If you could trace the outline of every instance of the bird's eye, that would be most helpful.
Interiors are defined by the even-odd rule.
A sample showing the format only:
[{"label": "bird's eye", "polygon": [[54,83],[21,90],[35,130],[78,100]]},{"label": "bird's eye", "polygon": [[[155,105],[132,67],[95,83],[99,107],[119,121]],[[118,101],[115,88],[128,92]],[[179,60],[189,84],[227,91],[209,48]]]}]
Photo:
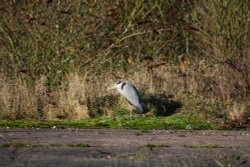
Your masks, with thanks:
[{"label": "bird's eye", "polygon": [[122,82],[120,81],[115,84],[120,84]]}]

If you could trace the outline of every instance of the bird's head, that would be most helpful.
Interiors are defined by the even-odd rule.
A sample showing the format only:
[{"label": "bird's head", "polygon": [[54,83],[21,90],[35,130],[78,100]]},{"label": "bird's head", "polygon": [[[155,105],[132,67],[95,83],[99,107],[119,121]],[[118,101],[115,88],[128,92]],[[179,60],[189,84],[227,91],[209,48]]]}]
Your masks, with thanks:
[{"label": "bird's head", "polygon": [[110,87],[107,89],[110,90],[116,89],[120,87],[122,87],[120,86],[124,83],[120,81],[115,83]]}]

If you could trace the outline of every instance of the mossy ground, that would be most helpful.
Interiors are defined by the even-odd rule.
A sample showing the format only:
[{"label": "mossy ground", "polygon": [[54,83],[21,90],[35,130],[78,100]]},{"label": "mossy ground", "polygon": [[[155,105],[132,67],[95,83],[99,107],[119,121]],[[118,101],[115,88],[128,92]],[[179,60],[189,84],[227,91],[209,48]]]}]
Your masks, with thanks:
[{"label": "mossy ground", "polygon": [[205,144],[203,145],[184,145],[184,147],[189,148],[226,148],[226,147],[216,144]]},{"label": "mossy ground", "polygon": [[0,120],[0,127],[4,128],[8,127],[9,128],[101,128],[124,129],[137,129],[141,130],[168,129],[190,129],[190,127],[194,127],[196,129],[222,129],[222,127],[216,124],[203,119],[198,116],[187,114],[176,114],[171,116],[165,117],[156,116],[138,115],[130,116],[132,117],[126,116],[106,117],[102,116],[97,118],[92,118],[81,120],[57,120],[53,121],[41,120]]}]

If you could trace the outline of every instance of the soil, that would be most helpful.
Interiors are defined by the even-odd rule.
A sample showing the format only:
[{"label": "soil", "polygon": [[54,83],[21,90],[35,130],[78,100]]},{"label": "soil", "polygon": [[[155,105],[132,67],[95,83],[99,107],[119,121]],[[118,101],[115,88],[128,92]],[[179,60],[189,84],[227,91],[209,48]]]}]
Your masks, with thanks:
[{"label": "soil", "polygon": [[246,167],[250,166],[250,131],[237,131],[193,130],[156,130],[145,132],[137,130],[122,130],[100,129],[58,129],[0,129],[0,166],[89,166],[87,167],[96,166],[108,167],[113,166],[153,166],[151,167],[168,166],[198,167],[205,166],[239,166]]}]

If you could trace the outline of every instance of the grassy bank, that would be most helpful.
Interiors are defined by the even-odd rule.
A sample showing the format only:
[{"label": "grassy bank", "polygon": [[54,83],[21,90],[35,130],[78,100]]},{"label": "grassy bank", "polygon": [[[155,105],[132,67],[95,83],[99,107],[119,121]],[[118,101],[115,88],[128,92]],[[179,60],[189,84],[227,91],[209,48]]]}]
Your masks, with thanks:
[{"label": "grassy bank", "polygon": [[189,0],[127,1],[115,0],[102,2],[92,1],[83,1],[41,0],[13,1],[3,0],[0,5],[0,74],[0,119],[7,120],[53,120],[58,119],[79,120],[93,118],[93,121],[103,116],[115,116],[117,112],[123,112],[128,110],[126,104],[113,92],[108,92],[107,87],[119,80],[129,80],[135,84],[143,96],[144,104],[153,115],[162,116],[169,116],[175,113],[196,113],[203,118],[218,119],[232,127],[245,127],[250,125],[250,106],[250,37],[250,0],[237,1],[227,0],[195,1]]}]

